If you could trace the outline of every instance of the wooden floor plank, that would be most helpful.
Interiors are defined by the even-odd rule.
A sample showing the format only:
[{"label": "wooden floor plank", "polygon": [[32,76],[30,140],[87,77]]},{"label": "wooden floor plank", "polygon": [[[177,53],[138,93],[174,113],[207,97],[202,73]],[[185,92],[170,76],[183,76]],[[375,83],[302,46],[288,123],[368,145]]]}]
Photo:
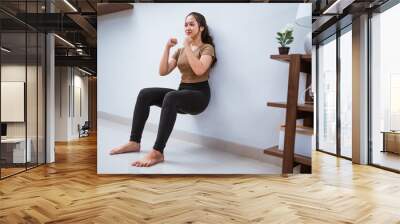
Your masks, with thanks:
[{"label": "wooden floor plank", "polygon": [[73,142],[56,144],[56,163],[42,166],[0,181],[0,223],[213,223],[400,223],[400,183],[400,175],[368,166],[354,165],[349,161],[318,152],[313,152],[313,175],[294,175],[287,177],[276,175],[106,175],[96,175],[96,137],[92,136]]}]

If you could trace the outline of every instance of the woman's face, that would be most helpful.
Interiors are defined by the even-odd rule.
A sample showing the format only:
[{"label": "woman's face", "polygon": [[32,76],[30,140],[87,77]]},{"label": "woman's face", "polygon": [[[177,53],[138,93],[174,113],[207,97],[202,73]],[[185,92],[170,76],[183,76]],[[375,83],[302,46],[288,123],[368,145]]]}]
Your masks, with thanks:
[{"label": "woman's face", "polygon": [[193,39],[197,38],[198,35],[201,35],[201,33],[198,22],[196,20],[193,15],[190,15],[186,17],[185,26],[185,34]]}]

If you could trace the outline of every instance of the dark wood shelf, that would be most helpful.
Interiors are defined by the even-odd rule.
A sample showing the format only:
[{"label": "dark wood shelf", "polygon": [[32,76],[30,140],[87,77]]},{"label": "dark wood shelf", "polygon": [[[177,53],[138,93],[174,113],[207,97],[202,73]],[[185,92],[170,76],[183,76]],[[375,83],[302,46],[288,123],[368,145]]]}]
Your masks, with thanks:
[{"label": "dark wood shelf", "polygon": [[275,60],[283,62],[290,63],[292,57],[298,57],[300,60],[300,72],[302,72],[306,74],[311,77],[311,60],[312,56],[311,55],[301,54],[292,54],[288,55],[271,55],[270,58]]},{"label": "dark wood shelf", "polygon": [[[297,109],[298,111],[309,112],[313,112],[314,110],[314,105],[312,104],[299,104],[297,105]],[[281,108],[287,108],[287,103],[283,102],[267,102],[267,106]]]},{"label": "dark wood shelf", "polygon": [[[290,60],[290,55],[275,55],[271,55],[270,58],[276,60],[286,62],[288,62],[289,64]],[[302,61],[311,62],[312,55],[311,57],[311,55],[299,54],[297,55],[300,55],[300,58]],[[295,55],[296,54],[291,54],[291,55]]]},{"label": "dark wood shelf", "polygon": [[[281,158],[283,158],[283,150],[279,150],[278,147],[279,146],[273,146],[275,147],[268,148],[264,150],[264,154],[265,154]],[[311,166],[311,159],[312,158],[297,154],[294,154],[294,162],[304,165]]]},{"label": "dark wood shelf", "polygon": [[[276,60],[288,63],[289,67],[288,72],[288,84],[286,102],[268,102],[267,106],[282,108],[286,109],[285,122],[285,128],[283,150],[280,150],[276,147],[266,149],[264,152],[271,155],[282,157],[282,173],[284,174],[293,173],[293,168],[295,164],[300,163],[300,173],[311,173],[311,159],[303,156],[297,155],[294,153],[296,134],[296,124],[298,119],[303,119],[303,125],[309,127],[313,127],[313,104],[298,104],[300,77],[300,73],[307,73],[305,86],[307,87],[311,85],[311,55],[301,54],[290,54],[288,55],[271,55],[270,58]],[[304,93],[304,98],[307,102],[312,100],[308,94]]]}]

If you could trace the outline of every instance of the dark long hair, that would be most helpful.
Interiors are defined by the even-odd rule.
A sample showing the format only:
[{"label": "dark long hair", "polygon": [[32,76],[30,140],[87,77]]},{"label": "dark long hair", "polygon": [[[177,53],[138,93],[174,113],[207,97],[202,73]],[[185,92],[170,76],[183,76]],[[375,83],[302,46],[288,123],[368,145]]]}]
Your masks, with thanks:
[{"label": "dark long hair", "polygon": [[[210,34],[209,30],[205,17],[201,14],[197,12],[191,12],[185,17],[192,16],[193,16],[197,22],[199,26],[199,28],[202,27],[204,27],[204,29],[201,34],[201,39],[203,43],[206,43],[211,45],[214,47],[214,51],[215,51],[215,44],[214,44],[212,36]],[[214,59],[212,63],[212,67],[217,61],[216,52],[214,52],[215,56],[214,54]]]}]

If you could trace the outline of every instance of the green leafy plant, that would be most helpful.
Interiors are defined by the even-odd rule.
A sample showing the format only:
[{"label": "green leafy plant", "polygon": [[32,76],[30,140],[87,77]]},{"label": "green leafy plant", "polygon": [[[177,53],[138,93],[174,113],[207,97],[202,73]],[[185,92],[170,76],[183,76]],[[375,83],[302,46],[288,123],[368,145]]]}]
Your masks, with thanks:
[{"label": "green leafy plant", "polygon": [[291,28],[285,28],[283,31],[279,32],[277,32],[277,36],[276,38],[281,46],[282,47],[286,47],[293,42],[294,39],[293,34],[293,29]]}]

